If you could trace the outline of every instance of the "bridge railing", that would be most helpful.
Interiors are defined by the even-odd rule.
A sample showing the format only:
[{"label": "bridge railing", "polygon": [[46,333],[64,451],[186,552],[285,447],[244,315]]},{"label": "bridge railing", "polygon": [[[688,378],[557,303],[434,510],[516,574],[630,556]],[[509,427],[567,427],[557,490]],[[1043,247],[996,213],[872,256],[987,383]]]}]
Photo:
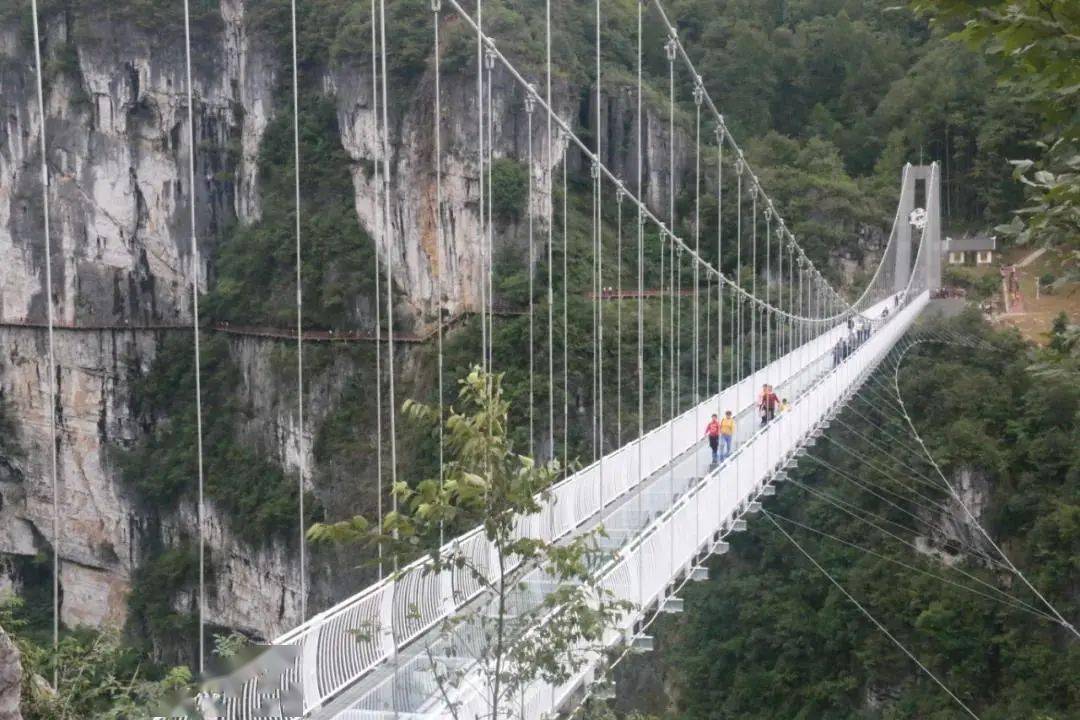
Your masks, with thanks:
[{"label": "bridge railing", "polygon": [[[745,511],[748,502],[758,496],[771,475],[783,466],[795,450],[805,442],[810,432],[835,411],[901,337],[928,302],[928,293],[922,292],[896,313],[874,335],[803,394],[788,412],[759,432],[651,524],[638,538],[623,548],[601,574],[601,585],[616,598],[634,603],[639,610],[623,618],[621,626],[607,637],[609,646],[621,641],[646,609],[662,601],[673,581],[690,569],[701,553],[719,539]],[[558,708],[592,671],[589,663],[560,686],[538,681],[527,691],[522,707],[522,720],[539,720]],[[486,679],[476,670],[463,687],[460,718],[481,718],[488,712]],[[544,632],[542,623],[534,632]]]}]

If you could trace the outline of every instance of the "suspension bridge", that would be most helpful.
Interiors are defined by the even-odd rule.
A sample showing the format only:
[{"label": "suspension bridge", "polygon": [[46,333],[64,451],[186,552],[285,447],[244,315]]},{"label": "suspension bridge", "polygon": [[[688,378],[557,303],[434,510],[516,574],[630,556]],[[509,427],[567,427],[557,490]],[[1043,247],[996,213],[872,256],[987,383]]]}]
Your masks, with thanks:
[{"label": "suspension bridge", "polygon": [[[529,146],[529,265],[538,263],[535,225],[547,232],[548,267],[554,269],[553,217],[534,218],[536,186],[552,191],[556,147],[579,152],[591,169],[593,217],[593,311],[594,369],[603,374],[598,355],[604,341],[604,301],[616,300],[619,338],[624,300],[636,301],[639,342],[635,377],[639,419],[645,416],[642,304],[646,298],[661,301],[661,346],[666,345],[668,370],[661,368],[658,388],[663,422],[647,430],[640,420],[637,436],[556,484],[541,511],[521,520],[519,534],[554,542],[603,527],[601,546],[611,559],[595,571],[609,596],[633,606],[603,638],[606,648],[648,646],[647,623],[659,611],[678,609],[677,587],[707,575],[703,559],[727,551],[726,535],[742,530],[802,452],[915,322],[940,282],[939,176],[936,165],[904,167],[894,223],[874,276],[854,303],[843,300],[813,265],[769,199],[728,130],[659,2],[654,5],[669,32],[664,49],[670,67],[669,132],[675,134],[675,72],[678,64],[690,73],[697,116],[693,219],[676,217],[674,155],[670,154],[667,222],[642,199],[642,29],[647,3],[638,6],[637,117],[637,183],[631,187],[603,164],[600,145],[588,146],[552,107],[550,54],[551,16],[547,7],[547,93],[542,95],[484,31],[481,2],[472,14],[455,0],[447,8],[472,29],[476,39],[481,276],[484,365],[498,369],[491,352],[493,224],[490,213],[493,118],[491,95],[496,70],[516,79],[527,110]],[[313,617],[273,642],[294,649],[270,698],[282,698],[290,688],[294,713],[313,718],[489,717],[493,674],[482,666],[492,641],[481,619],[495,610],[488,588],[499,573],[490,542],[480,527],[448,541],[444,553],[470,557],[470,567],[434,568],[428,555]],[[581,648],[585,661],[557,683],[538,680],[516,694],[507,715],[532,720],[562,712],[586,695],[607,661],[603,648]],[[716,259],[723,258],[725,212],[735,215],[734,271],[726,273],[703,258],[701,228],[703,111],[715,129],[713,180],[719,213]],[[604,284],[601,202],[613,193],[618,207],[617,287]],[[555,584],[540,568],[525,568],[518,581],[510,613],[535,612]],[[701,432],[710,417],[731,410],[736,420],[733,452],[715,465]],[[218,712],[228,717],[252,717],[267,703],[267,687],[257,671]],[[436,208],[441,208],[439,38],[444,4],[433,1]],[[529,375],[543,371],[534,364],[534,312],[549,312],[546,358],[554,387],[553,286],[548,272],[547,303],[529,306]],[[682,300],[691,299],[692,402],[682,407]],[[768,383],[791,404],[772,422],[759,422],[758,388]],[[660,246],[660,289],[645,286],[646,234]],[[544,114],[546,173],[533,157],[534,114]],[[373,88],[379,84],[376,28],[386,33],[382,8],[372,4]],[[596,108],[601,107],[601,6],[597,3]],[[383,219],[394,196],[390,165],[383,165]],[[594,432],[603,438],[603,381],[595,379],[593,400],[601,409]],[[623,206],[631,206],[631,252],[623,254]],[[554,391],[549,398],[548,451],[555,452]],[[530,383],[529,450],[535,447],[534,389]],[[637,267],[637,286],[623,287],[624,266]],[[689,260],[692,286],[683,283],[684,257]],[[675,232],[680,225],[691,228],[692,243]],[[724,190],[733,178],[735,187],[725,206]],[[385,286],[393,282],[389,257]],[[545,633],[545,621],[528,632]],[[536,297],[531,271],[529,298]]]},{"label": "suspension bridge", "polygon": [[[481,365],[499,370],[493,347],[497,306],[493,272],[498,227],[493,217],[494,88],[509,78],[527,117],[528,310],[528,422],[529,454],[541,457],[567,453],[567,282],[561,282],[562,304],[556,303],[557,276],[568,277],[567,166],[573,153],[590,175],[592,217],[591,290],[578,295],[592,304],[592,462],[559,481],[543,499],[541,511],[520,520],[519,535],[558,543],[597,529],[606,560],[593,571],[604,590],[629,608],[596,646],[577,648],[582,660],[556,682],[539,679],[518,690],[507,706],[507,717],[535,720],[573,709],[595,686],[616,651],[651,646],[647,627],[658,612],[680,610],[679,588],[706,575],[705,558],[726,552],[728,534],[742,531],[786,478],[785,470],[807,452],[847,401],[898,346],[940,285],[940,179],[937,165],[903,167],[892,229],[870,281],[853,302],[842,297],[808,257],[746,160],[660,0],[636,3],[635,109],[625,117],[604,117],[603,3],[597,0],[593,127],[620,123],[632,128],[636,178],[622,178],[606,164],[601,132],[586,142],[574,122],[558,113],[552,95],[552,20],[550,0],[545,5],[543,89],[538,88],[485,30],[482,0],[467,8],[456,0],[431,0],[434,201],[430,221],[437,238],[433,259],[435,316],[443,318],[447,276],[480,288]],[[487,587],[499,579],[493,549],[481,527],[446,541],[445,552],[470,557],[472,568],[439,568],[426,556],[310,617],[272,643],[291,650],[275,674],[266,660],[255,660],[224,697],[200,696],[204,717],[251,718],[272,715],[331,719],[486,718],[496,676],[484,665],[492,641],[479,620],[493,611]],[[371,2],[371,111],[378,127],[375,213],[381,265],[374,268],[377,304],[374,337],[343,329],[336,339],[373,340],[389,349],[375,354],[388,388],[376,383],[375,415],[390,415],[388,432],[378,423],[378,443],[390,447],[387,468],[379,467],[379,485],[398,483],[393,344],[430,340],[394,331],[395,258],[391,218],[400,214],[389,141],[388,44],[384,0]],[[466,27],[475,41],[475,224],[476,278],[445,272],[444,238],[464,226],[449,222],[445,205],[440,29],[451,21]],[[645,22],[660,24],[669,74],[667,127],[645,112]],[[298,422],[303,439],[303,342],[334,340],[328,332],[303,329],[300,218],[296,213],[297,323],[295,330],[222,327],[219,331],[260,334],[297,342]],[[541,568],[514,567],[518,584],[510,612],[535,612],[555,586]],[[684,184],[675,171],[676,103],[693,107],[694,176]],[[717,464],[701,434],[710,416],[730,411],[735,419],[734,450]],[[667,132],[667,187],[646,188],[645,135]],[[789,403],[777,417],[759,422],[759,389],[767,384]],[[190,21],[185,0],[189,147],[197,147],[193,118]],[[294,127],[299,107],[295,2],[291,17]],[[636,324],[636,363],[623,368],[624,322]],[[201,669],[204,646],[204,549],[200,534],[199,620]],[[715,199],[716,237],[703,237],[702,198]],[[603,205],[617,203],[616,249],[611,252]],[[618,427],[616,447],[608,448],[604,409],[615,405]],[[645,301],[659,305],[659,332],[646,338]],[[563,373],[562,442],[557,437],[556,366]],[[443,324],[436,323],[439,399],[443,398]],[[195,350],[199,354],[198,271],[192,273]],[[553,631],[554,608],[527,631],[536,638]],[[646,377],[645,350],[660,346],[657,376]],[[306,601],[305,537],[300,535],[300,597]],[[555,221],[558,167],[562,170],[563,228]],[[646,400],[658,403],[660,423],[646,428]],[[203,519],[201,424],[199,430],[199,524]],[[680,193],[693,199],[689,217],[675,212]],[[623,407],[635,408],[636,428],[622,428]],[[604,367],[604,349],[617,344],[616,367]],[[48,187],[44,122],[41,136],[44,185]],[[300,199],[299,140],[296,135],[296,198]],[[198,241],[192,233],[192,267],[199,268]],[[664,211],[646,201],[648,193],[667,201]],[[50,302],[48,322],[50,356],[55,325]],[[307,468],[300,467],[301,520]],[[532,379],[547,374],[546,398]],[[561,308],[563,337],[556,338],[556,311]],[[616,397],[604,396],[613,373]],[[188,177],[195,186],[194,151]],[[1069,626],[1040,595],[1057,621]],[[689,99],[678,94],[689,80]]]}]

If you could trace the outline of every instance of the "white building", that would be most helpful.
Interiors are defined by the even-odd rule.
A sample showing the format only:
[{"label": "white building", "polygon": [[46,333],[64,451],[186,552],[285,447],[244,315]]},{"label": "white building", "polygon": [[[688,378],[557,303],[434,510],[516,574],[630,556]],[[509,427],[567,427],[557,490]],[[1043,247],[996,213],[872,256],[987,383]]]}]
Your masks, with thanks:
[{"label": "white building", "polygon": [[988,265],[992,263],[994,254],[996,250],[996,237],[982,235],[966,236],[958,238],[947,237],[942,246],[942,250],[947,259],[948,264],[953,265],[973,264],[978,265]]}]

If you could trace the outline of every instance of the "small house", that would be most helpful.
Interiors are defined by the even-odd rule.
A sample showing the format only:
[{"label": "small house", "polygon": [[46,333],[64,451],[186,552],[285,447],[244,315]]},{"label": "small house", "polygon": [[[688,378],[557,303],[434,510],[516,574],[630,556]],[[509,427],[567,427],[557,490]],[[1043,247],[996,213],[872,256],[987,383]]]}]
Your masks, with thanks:
[{"label": "small house", "polygon": [[994,254],[996,250],[996,236],[976,235],[970,236],[966,235],[959,238],[948,237],[943,244],[943,253],[946,257],[949,265],[988,265],[992,263]]}]

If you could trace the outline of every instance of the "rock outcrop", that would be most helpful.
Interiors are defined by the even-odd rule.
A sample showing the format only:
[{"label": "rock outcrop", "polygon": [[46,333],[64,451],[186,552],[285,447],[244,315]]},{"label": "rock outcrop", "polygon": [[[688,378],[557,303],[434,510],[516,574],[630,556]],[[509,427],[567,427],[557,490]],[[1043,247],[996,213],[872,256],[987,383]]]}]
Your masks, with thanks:
[{"label": "rock outcrop", "polygon": [[0,720],[22,720],[20,708],[23,671],[21,661],[21,654],[9,635],[0,627]]}]

